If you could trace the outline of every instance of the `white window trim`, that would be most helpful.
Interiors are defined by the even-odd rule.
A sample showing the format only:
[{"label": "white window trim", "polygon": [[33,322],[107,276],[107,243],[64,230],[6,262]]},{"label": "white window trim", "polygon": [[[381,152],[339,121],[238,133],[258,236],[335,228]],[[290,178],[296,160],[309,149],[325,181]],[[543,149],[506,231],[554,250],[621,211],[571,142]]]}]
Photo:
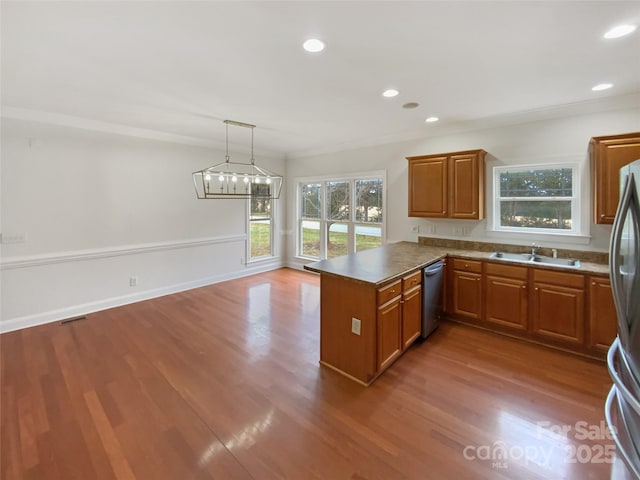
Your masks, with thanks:
[{"label": "white window trim", "polygon": [[270,260],[276,257],[277,247],[276,242],[277,236],[275,235],[276,225],[276,214],[278,201],[275,199],[271,199],[271,222],[270,237],[271,253],[267,255],[263,255],[258,257],[251,257],[251,199],[247,199],[245,202],[245,206],[247,214],[246,228],[245,257],[245,265],[266,261],[264,260]]},{"label": "white window trim", "polygon": [[[591,201],[586,174],[585,161],[572,156],[569,158],[565,157],[542,160],[536,163],[497,165],[491,167],[492,173],[489,177],[492,186],[486,190],[491,192],[491,208],[488,214],[487,228],[489,235],[494,234],[499,235],[510,234],[515,239],[525,236],[529,239],[536,240],[545,238],[560,242],[564,238],[571,241],[589,240]],[[500,203],[499,192],[499,174],[505,170],[518,171],[533,169],[550,169],[552,168],[573,168],[573,197],[561,197],[572,199],[572,219],[575,227],[570,231],[520,227],[500,227],[499,222]],[[558,199],[560,197],[548,197],[538,199],[534,197],[533,201],[537,201]]]},{"label": "white window trim", "polygon": [[[324,175],[304,177],[298,177],[294,179],[296,186],[296,195],[295,200],[296,204],[295,255],[296,259],[305,261],[323,259],[326,255],[326,228],[322,228],[326,223],[326,182],[350,181],[350,199],[351,205],[355,206],[355,180],[382,179],[382,197],[383,219],[381,226],[381,244],[386,245],[387,203],[387,171],[357,172],[348,174]],[[321,183],[322,200],[321,205],[321,219],[306,219],[310,221],[318,221],[320,225],[320,258],[303,255],[301,251],[301,225],[303,220],[301,214],[301,188],[303,183]],[[355,240],[355,226],[362,223],[355,220],[355,208],[351,208],[348,222],[348,246],[349,252],[356,247],[352,244]]]}]

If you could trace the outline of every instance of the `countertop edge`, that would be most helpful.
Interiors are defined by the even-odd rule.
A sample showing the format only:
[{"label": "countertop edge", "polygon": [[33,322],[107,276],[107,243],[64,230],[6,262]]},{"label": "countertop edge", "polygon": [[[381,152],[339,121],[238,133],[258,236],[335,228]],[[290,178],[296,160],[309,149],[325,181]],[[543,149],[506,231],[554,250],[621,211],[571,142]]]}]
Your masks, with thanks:
[{"label": "countertop edge", "polygon": [[333,271],[329,271],[306,265],[302,267],[308,271],[320,274],[329,275],[335,277],[340,277],[377,287],[379,287],[404,276],[413,271],[422,269],[426,266],[436,261],[446,259],[446,257],[457,257],[480,261],[498,262],[502,264],[544,269],[549,269],[555,271],[588,275],[608,275],[608,265],[585,262],[581,262],[581,266],[577,268],[568,268],[559,266],[547,265],[530,265],[525,262],[511,261],[500,261],[489,257],[491,252],[476,251],[453,249],[449,249],[438,247],[427,247],[424,248],[432,248],[439,251],[433,251],[433,257],[426,261],[420,262],[410,267],[381,279],[375,281],[350,274],[343,274]]}]

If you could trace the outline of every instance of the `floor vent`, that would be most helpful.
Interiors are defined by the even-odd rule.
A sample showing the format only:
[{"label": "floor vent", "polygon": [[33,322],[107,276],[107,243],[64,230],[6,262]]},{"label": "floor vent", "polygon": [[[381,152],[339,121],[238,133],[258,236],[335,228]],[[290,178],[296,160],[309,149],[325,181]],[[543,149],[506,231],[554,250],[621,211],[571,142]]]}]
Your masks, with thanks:
[{"label": "floor vent", "polygon": [[60,321],[60,325],[63,325],[68,323],[75,322],[81,320],[86,320],[86,316],[78,316],[80,317],[76,317],[63,320]]}]

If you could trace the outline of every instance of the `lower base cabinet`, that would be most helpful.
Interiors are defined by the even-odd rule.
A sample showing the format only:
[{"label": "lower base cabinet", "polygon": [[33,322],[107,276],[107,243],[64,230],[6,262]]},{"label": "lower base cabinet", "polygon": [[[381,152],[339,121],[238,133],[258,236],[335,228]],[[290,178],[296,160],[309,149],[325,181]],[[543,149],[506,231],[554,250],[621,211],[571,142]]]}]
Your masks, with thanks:
[{"label": "lower base cabinet", "polygon": [[416,270],[379,288],[373,285],[343,277],[321,274],[321,290],[320,360],[322,364],[340,372],[364,385],[368,385],[406,351],[421,334],[422,318],[422,270]]},{"label": "lower base cabinet", "polygon": [[[477,262],[479,266],[466,259],[451,257],[447,259],[449,273],[447,314],[449,318],[520,338],[603,359],[617,332],[616,315],[609,278],[605,275],[592,275],[555,269],[547,269],[509,264],[504,262]],[[478,312],[478,305],[483,305],[482,311]]]},{"label": "lower base cabinet", "polygon": [[502,328],[524,331],[528,328],[528,269],[524,267],[487,263],[485,267],[485,321]]},{"label": "lower base cabinet", "polygon": [[613,299],[609,277],[604,277],[592,276],[589,280],[589,307],[588,338],[588,347],[605,355],[609,347],[617,335],[617,324],[616,320],[617,316]]},{"label": "lower base cabinet", "polygon": [[532,331],[536,335],[556,340],[580,345],[584,345],[585,304],[584,275],[533,269],[533,289],[532,302],[533,306]]},{"label": "lower base cabinet", "polygon": [[403,349],[401,321],[402,321],[402,312],[401,295],[397,297],[378,308],[377,317],[377,324],[378,328],[377,337],[377,370],[381,371],[385,369],[394,361],[399,357]]}]

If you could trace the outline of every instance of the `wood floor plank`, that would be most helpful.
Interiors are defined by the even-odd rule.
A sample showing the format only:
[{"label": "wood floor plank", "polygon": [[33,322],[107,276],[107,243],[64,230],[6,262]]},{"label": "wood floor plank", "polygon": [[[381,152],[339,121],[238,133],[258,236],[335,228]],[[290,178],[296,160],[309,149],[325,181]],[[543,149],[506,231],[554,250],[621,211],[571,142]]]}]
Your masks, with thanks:
[{"label": "wood floor plank", "polygon": [[[581,448],[591,452],[612,443],[608,438],[577,439],[576,422],[595,427],[603,420],[604,402],[610,383],[605,364],[460,325],[444,323],[425,343],[415,345],[367,389],[319,364],[319,276],[306,272],[282,269],[91,314],[82,322],[46,325],[0,335],[1,386],[0,471],[3,479],[222,479],[226,480],[315,479],[321,480],[458,479],[608,479],[609,463],[571,461],[571,449]],[[507,459],[481,458],[482,449],[507,448]],[[556,435],[554,428],[569,427],[567,435]],[[528,447],[528,456],[516,455]]]}]

